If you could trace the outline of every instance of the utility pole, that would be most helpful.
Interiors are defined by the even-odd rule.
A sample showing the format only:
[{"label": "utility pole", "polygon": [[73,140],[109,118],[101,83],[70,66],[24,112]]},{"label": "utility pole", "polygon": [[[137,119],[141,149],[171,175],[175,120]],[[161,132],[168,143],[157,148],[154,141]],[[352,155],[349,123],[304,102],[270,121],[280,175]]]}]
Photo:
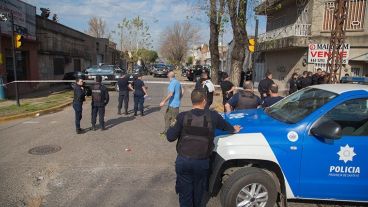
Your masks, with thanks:
[{"label": "utility pole", "polygon": [[333,21],[334,28],[332,28],[331,33],[329,53],[330,54],[328,58],[327,69],[330,73],[331,74],[329,82],[333,81],[332,80],[332,75],[335,71],[339,73],[338,81],[341,78],[342,62],[343,57],[340,54],[344,48],[345,38],[345,22],[347,15],[347,8],[348,0],[335,0],[334,18]]},{"label": "utility pole", "polygon": [[259,20],[256,16],[255,19],[255,24],[256,22],[255,28],[254,47],[254,51],[252,55],[252,80],[253,84],[255,80],[255,74],[256,76],[255,69],[255,57],[257,50],[258,40],[257,42],[258,38],[258,34]]},{"label": "utility pole", "polygon": [[[14,23],[14,19],[13,12],[11,12],[11,23],[12,31],[11,35],[12,43],[12,51],[13,67],[14,81],[18,81],[17,80],[16,66],[16,62],[15,47],[15,41],[14,34],[15,36],[14,28],[15,24]],[[18,87],[18,83],[16,82],[15,83],[15,89],[16,103],[18,107],[20,106],[19,97]]]}]

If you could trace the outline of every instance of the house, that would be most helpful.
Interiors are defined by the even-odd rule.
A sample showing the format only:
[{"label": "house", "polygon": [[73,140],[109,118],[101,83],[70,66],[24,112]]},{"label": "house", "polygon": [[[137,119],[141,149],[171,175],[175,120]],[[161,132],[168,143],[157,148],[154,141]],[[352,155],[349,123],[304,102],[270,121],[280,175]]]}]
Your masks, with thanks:
[{"label": "house", "polygon": [[[326,64],[314,64],[308,62],[308,46],[311,44],[329,44],[330,40],[335,5],[334,1],[328,0],[263,0],[255,9],[257,15],[263,15],[267,16],[266,32],[258,37],[257,51],[259,52],[255,65],[256,82],[263,78],[263,74],[267,71],[272,72],[275,80],[283,88],[287,87],[287,83],[293,72],[301,73],[304,71],[314,71],[318,68],[326,69]],[[343,65],[342,75],[347,74],[354,76],[361,76],[368,73],[368,59],[367,61],[368,44],[367,0],[348,0],[348,6],[347,17],[345,25],[346,29],[346,38],[345,43],[350,44],[349,59],[348,64]]]}]

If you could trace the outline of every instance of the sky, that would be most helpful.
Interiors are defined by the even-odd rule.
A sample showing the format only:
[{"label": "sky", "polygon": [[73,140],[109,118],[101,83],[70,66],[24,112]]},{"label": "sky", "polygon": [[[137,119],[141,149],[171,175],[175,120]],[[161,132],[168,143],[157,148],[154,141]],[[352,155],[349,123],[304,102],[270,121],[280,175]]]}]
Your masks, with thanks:
[{"label": "sky", "polygon": [[[107,22],[107,30],[112,31],[116,30],[118,24],[124,17],[131,18],[138,16],[142,17],[145,22],[150,26],[150,31],[152,35],[154,49],[158,50],[161,37],[166,28],[172,25],[176,22],[189,21],[194,25],[199,28],[201,38],[197,43],[208,43],[209,37],[209,26],[208,19],[204,11],[198,8],[200,0],[23,0],[36,7],[37,14],[40,14],[40,8],[50,8],[50,19],[55,12],[58,15],[59,23],[83,32],[88,31],[88,21],[90,17],[95,16],[100,17]],[[229,43],[232,39],[232,33],[230,25],[229,24],[224,35],[224,43]],[[255,24],[253,18],[249,18],[247,29],[249,34],[254,34],[254,30]],[[264,18],[260,17],[260,33],[264,32]],[[117,36],[113,40],[118,43]]]}]

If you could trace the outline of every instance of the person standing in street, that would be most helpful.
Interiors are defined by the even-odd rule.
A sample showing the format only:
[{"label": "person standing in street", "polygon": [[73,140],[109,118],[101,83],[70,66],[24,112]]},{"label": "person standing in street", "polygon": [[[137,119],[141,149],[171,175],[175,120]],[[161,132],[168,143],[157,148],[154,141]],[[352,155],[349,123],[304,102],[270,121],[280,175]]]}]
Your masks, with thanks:
[{"label": "person standing in street", "polygon": [[125,115],[128,115],[129,94],[129,91],[133,89],[130,83],[129,82],[129,77],[126,75],[124,75],[120,77],[117,83],[118,85],[119,90],[118,107],[118,115],[122,115],[121,111],[123,103],[124,101],[124,111]]},{"label": "person standing in street", "polygon": [[263,109],[264,108],[271,106],[284,98],[285,97],[279,96],[278,91],[278,86],[275,84],[273,84],[270,89],[270,96],[266,97],[263,102],[262,105]]},{"label": "person standing in street", "polygon": [[202,89],[203,87],[203,85],[202,80],[205,79],[205,80],[209,79],[208,74],[206,71],[203,71],[201,74],[200,78],[198,80],[195,85],[194,89]]},{"label": "person standing in street", "polygon": [[144,117],[144,100],[146,95],[147,97],[147,90],[145,85],[143,81],[142,80],[142,75],[138,75],[137,79],[133,82],[134,94],[134,116],[137,116],[138,109],[140,112],[142,117],[143,115]]},{"label": "person standing in street", "polygon": [[207,78],[208,79],[204,78],[201,78],[202,87],[202,91],[203,89],[206,93],[207,95],[207,102],[206,109],[209,109],[213,102],[213,98],[215,90],[215,88],[211,80]]},{"label": "person standing in street", "polygon": [[168,88],[168,94],[161,102],[159,107],[163,107],[168,101],[168,107],[166,110],[165,117],[164,115],[165,123],[165,128],[163,132],[160,134],[166,134],[167,131],[171,124],[175,121],[176,117],[179,113],[179,108],[181,104],[181,99],[183,95],[184,91],[180,83],[175,77],[175,73],[171,70],[168,74],[168,77],[170,81]]},{"label": "person standing in street", "polygon": [[293,73],[291,78],[289,82],[289,94],[291,94],[297,91],[298,89],[299,84],[300,86],[300,82],[298,78],[298,74],[297,73]]},{"label": "person standing in street", "polygon": [[260,98],[256,95],[254,94],[253,89],[253,83],[250,81],[245,81],[244,85],[243,86],[244,90],[241,90],[237,93],[225,104],[226,112],[230,112],[233,110],[253,109],[259,108],[257,107],[260,106],[262,102]]},{"label": "person standing in street", "polygon": [[206,105],[206,95],[202,89],[194,89],[191,94],[192,110],[180,113],[177,117],[174,125],[167,130],[167,141],[172,142],[178,140],[176,145],[177,155],[175,165],[176,177],[176,192],[179,196],[180,207],[197,207],[204,206],[203,200],[204,194],[207,190],[210,167],[210,156],[214,146],[214,133],[216,129],[227,131],[230,133],[237,133],[241,130],[241,126],[232,126],[227,122],[216,112],[205,109]]},{"label": "person standing in street", "polygon": [[272,79],[272,74],[273,73],[267,72],[265,76],[267,76],[262,80],[260,81],[258,86],[258,90],[261,96],[261,98],[262,100],[269,95],[269,90],[272,84],[274,84],[274,81]]},{"label": "person standing in street", "polygon": [[83,132],[83,131],[80,126],[80,122],[82,118],[82,113],[83,109],[82,107],[83,103],[85,100],[85,91],[83,85],[83,79],[79,78],[76,79],[76,83],[77,84],[73,85],[74,89],[73,108],[75,112],[75,119],[76,133],[78,134],[82,134]]},{"label": "person standing in street", "polygon": [[99,117],[99,121],[101,128],[101,130],[105,130],[105,121],[104,123],[105,109],[106,105],[109,103],[109,94],[107,89],[102,83],[102,78],[100,75],[96,76],[96,83],[93,85],[92,90],[92,103],[91,101],[92,109],[92,121],[91,119],[92,125],[92,130],[96,131],[96,125],[97,113]]},{"label": "person standing in street", "polygon": [[236,89],[233,83],[231,82],[227,73],[224,73],[223,76],[223,80],[220,85],[221,87],[223,97],[223,101],[224,111],[226,111],[225,105],[230,99],[233,96],[234,92]]}]

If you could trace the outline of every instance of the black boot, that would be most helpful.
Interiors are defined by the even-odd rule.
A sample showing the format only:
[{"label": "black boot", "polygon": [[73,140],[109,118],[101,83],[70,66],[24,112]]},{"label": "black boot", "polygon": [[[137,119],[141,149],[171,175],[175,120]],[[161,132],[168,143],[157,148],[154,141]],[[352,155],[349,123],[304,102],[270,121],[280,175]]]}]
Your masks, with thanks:
[{"label": "black boot", "polygon": [[122,115],[121,110],[122,109],[118,109],[118,114],[117,112],[118,115]]},{"label": "black boot", "polygon": [[125,110],[125,115],[128,115],[128,110]]},{"label": "black boot", "polygon": [[141,116],[144,116],[144,112],[142,110],[141,112]]},{"label": "black boot", "polygon": [[106,130],[105,126],[102,126],[101,129],[102,131]]},{"label": "black boot", "polygon": [[92,125],[91,130],[96,131],[96,126],[94,125]]},{"label": "black boot", "polygon": [[76,132],[78,134],[82,134],[83,132],[83,130],[81,129],[77,129]]},{"label": "black boot", "polygon": [[134,112],[134,116],[137,116],[137,112]]}]

